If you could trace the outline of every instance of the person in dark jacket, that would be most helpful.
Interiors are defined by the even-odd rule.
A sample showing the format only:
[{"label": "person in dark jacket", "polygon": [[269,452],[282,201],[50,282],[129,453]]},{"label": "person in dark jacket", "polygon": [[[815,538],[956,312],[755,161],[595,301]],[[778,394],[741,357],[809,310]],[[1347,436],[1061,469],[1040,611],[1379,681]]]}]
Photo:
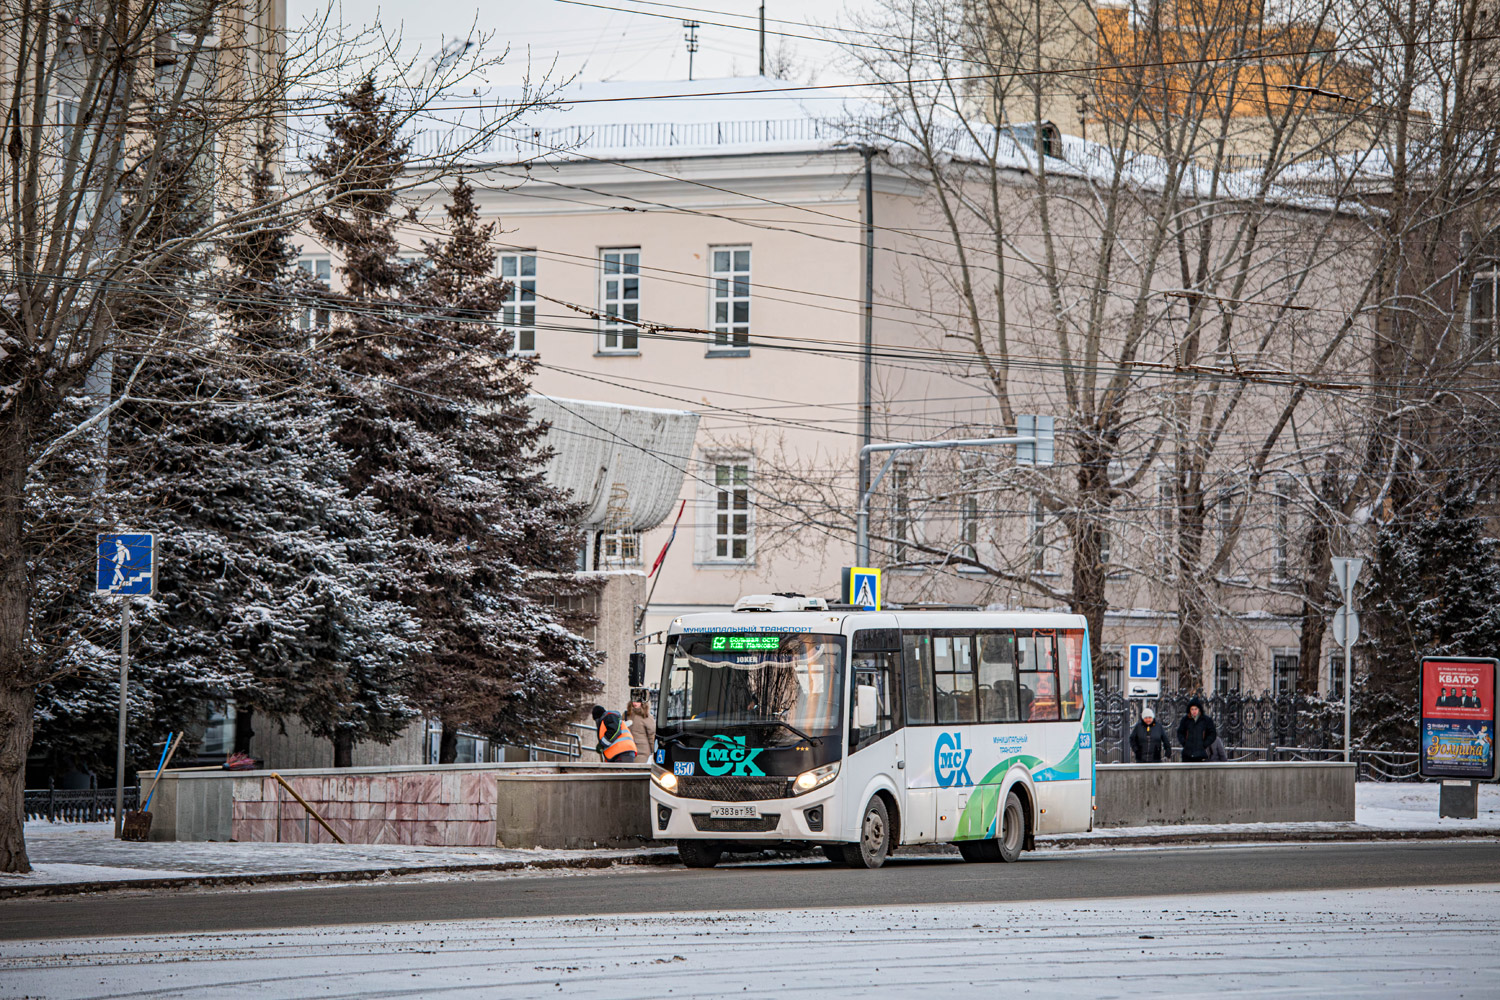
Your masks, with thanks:
[{"label": "person in dark jacket", "polygon": [[1134,727],[1129,738],[1133,761],[1145,763],[1169,762],[1172,748],[1164,727],[1156,723],[1154,710],[1148,706],[1142,709],[1141,718]]},{"label": "person in dark jacket", "polygon": [[1183,717],[1179,724],[1177,733],[1183,762],[1205,762],[1209,760],[1211,747],[1217,738],[1217,730],[1211,718],[1205,713],[1202,699],[1195,697],[1189,702],[1188,714]]}]

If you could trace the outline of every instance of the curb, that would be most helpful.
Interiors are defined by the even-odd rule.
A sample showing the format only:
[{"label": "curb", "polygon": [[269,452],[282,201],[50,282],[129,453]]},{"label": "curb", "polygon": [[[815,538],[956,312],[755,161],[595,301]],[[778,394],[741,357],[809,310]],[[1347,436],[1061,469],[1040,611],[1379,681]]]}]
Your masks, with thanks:
[{"label": "curb", "polygon": [[0,886],[0,900],[20,898],[73,895],[122,890],[236,886],[305,882],[347,882],[372,881],[380,878],[427,873],[501,872],[571,869],[600,869],[618,865],[657,865],[678,864],[675,852],[657,851],[599,857],[557,858],[472,864],[423,865],[326,871],[303,871],[167,877],[58,883],[30,886]]},{"label": "curb", "polygon": [[1158,834],[1111,837],[1083,837],[1071,836],[1037,837],[1038,845],[1062,850],[1119,846],[1150,846],[1212,844],[1315,843],[1500,839],[1500,828],[1479,828],[1471,830],[1427,829],[1411,830],[1370,828],[1351,830],[1206,831],[1188,834]]},{"label": "curb", "polygon": [[[167,877],[58,883],[30,886],[0,886],[0,900],[88,894],[113,891],[265,885],[290,883],[355,882],[426,873],[461,873],[604,869],[616,866],[661,866],[678,864],[675,852],[658,850],[600,857],[557,858],[472,864],[423,865],[326,871],[303,871]],[[1039,849],[1075,850],[1092,848],[1218,844],[1345,843],[1395,841],[1500,840],[1500,827],[1469,830],[1426,829],[1420,830],[1212,831],[1189,834],[1155,834],[1101,838],[1070,836],[1038,837]],[[919,854],[958,856],[950,845],[922,845],[929,850],[903,851],[903,857]]]}]

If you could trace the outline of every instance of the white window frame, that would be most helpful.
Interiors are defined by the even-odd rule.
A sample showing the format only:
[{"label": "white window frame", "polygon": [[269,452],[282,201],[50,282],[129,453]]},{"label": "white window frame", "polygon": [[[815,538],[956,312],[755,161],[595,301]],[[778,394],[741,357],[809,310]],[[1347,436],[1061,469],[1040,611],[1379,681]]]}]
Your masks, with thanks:
[{"label": "white window frame", "polygon": [[641,532],[628,528],[619,528],[599,531],[598,568],[626,568],[642,566]]},{"label": "white window frame", "polygon": [[[1500,261],[1485,261],[1471,278],[1465,291],[1465,315],[1470,347],[1476,350],[1481,360],[1495,360],[1500,357],[1500,322]],[[1476,297],[1481,290],[1488,290],[1488,316],[1476,315]]]},{"label": "white window frame", "polygon": [[[599,311],[601,315],[598,348],[598,354],[627,355],[639,354],[640,286],[641,247],[603,247],[599,252]],[[635,293],[633,297],[627,294],[633,279]]]},{"label": "white window frame", "polygon": [[[1343,694],[1344,652],[1341,648],[1337,648],[1329,652],[1328,661],[1329,672],[1328,676],[1327,697],[1336,700],[1342,700]],[[1353,658],[1351,654],[1351,673],[1353,665]]]},{"label": "white window frame", "polygon": [[[718,453],[706,456],[704,464],[706,473],[701,483],[707,517],[703,518],[699,562],[706,565],[735,566],[753,565],[756,559],[754,486],[756,466],[753,456],[747,453]],[[743,468],[746,477],[743,501],[735,496],[733,477],[735,468]],[[720,486],[719,471],[726,468],[730,470],[727,490]],[[734,543],[737,539],[744,542],[743,556],[734,555]],[[734,519],[738,515],[744,517],[743,531],[739,531]],[[725,533],[720,533],[721,517],[726,518]],[[725,541],[725,554],[719,555],[719,543]]]},{"label": "white window frame", "polygon": [[[327,254],[309,254],[299,256],[297,265],[310,280],[320,281],[331,290],[332,256]],[[298,327],[300,331],[323,330],[328,329],[331,324],[330,310],[307,307],[302,310],[298,318]],[[319,265],[324,265],[324,273],[320,273]]]},{"label": "white window frame", "polygon": [[1050,576],[1057,575],[1056,569],[1051,565],[1049,556],[1052,550],[1047,537],[1049,518],[1045,505],[1041,497],[1033,496],[1028,517],[1027,543],[1029,547],[1030,574],[1036,576]]},{"label": "white window frame", "polygon": [[[709,301],[709,325],[713,335],[709,348],[711,354],[732,353],[738,357],[750,349],[752,268],[751,244],[735,245],[713,246],[708,247],[710,276]],[[721,257],[727,258],[725,269],[719,266]]]},{"label": "white window frame", "polygon": [[[1275,647],[1270,650],[1271,658],[1271,691],[1274,696],[1296,695],[1302,667],[1300,661],[1300,650],[1288,647],[1287,648]],[[1289,659],[1297,663],[1297,669],[1294,681],[1288,691],[1282,691],[1282,679],[1285,671],[1278,666],[1278,661]]]},{"label": "white window frame", "polygon": [[[536,311],[537,255],[534,249],[500,253],[496,262],[497,272],[510,285],[501,303],[500,315],[501,327],[512,336],[509,354],[528,356],[537,354],[536,337]],[[529,261],[530,273],[525,272]]]},{"label": "white window frame", "polygon": [[[1243,655],[1242,650],[1235,648],[1215,650],[1214,655],[1212,690],[1215,695],[1243,692],[1244,677],[1243,670]],[[1220,685],[1221,660],[1226,682],[1230,683],[1224,687]]]},{"label": "white window frame", "polygon": [[1289,483],[1283,479],[1276,483],[1276,488],[1272,495],[1272,507],[1273,561],[1272,572],[1273,582],[1289,582],[1290,557],[1290,506]]},{"label": "white window frame", "polygon": [[978,560],[979,529],[980,519],[978,494],[974,492],[965,492],[959,496],[959,543],[957,550],[963,557]]},{"label": "white window frame", "polygon": [[896,464],[890,471],[891,491],[890,525],[891,539],[891,562],[897,564],[904,562],[907,556],[907,548],[912,543],[913,523],[911,512],[911,493],[912,471],[911,466]]}]

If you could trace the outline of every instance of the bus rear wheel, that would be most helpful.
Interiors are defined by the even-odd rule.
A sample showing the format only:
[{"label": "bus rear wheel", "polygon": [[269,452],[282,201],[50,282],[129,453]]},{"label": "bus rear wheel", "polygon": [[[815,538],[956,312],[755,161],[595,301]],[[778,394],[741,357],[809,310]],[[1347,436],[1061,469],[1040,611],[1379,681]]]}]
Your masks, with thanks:
[{"label": "bus rear wheel", "polygon": [[865,869],[876,869],[884,864],[890,849],[890,824],[887,809],[881,797],[877,795],[867,804],[861,824],[859,842],[843,845],[844,861],[851,867]]},{"label": "bus rear wheel", "polygon": [[966,862],[1013,862],[1019,859],[1025,842],[1026,822],[1024,808],[1019,796],[1011,790],[1007,795],[999,820],[999,837],[995,839],[960,841],[955,844]]},{"label": "bus rear wheel", "polygon": [[680,859],[686,868],[711,868],[716,866],[722,858],[723,851],[719,845],[713,842],[692,840],[679,840],[677,846]]}]

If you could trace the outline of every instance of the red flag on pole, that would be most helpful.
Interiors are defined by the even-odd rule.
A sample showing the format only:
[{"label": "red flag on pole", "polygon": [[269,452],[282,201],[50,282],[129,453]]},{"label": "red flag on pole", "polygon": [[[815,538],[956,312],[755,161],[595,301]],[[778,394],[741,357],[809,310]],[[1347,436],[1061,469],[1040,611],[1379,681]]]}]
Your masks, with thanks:
[{"label": "red flag on pole", "polygon": [[670,534],[663,548],[648,573],[648,579],[654,575],[662,564],[667,553],[675,537],[678,525],[685,509],[686,501],[685,498],[681,503]]}]

